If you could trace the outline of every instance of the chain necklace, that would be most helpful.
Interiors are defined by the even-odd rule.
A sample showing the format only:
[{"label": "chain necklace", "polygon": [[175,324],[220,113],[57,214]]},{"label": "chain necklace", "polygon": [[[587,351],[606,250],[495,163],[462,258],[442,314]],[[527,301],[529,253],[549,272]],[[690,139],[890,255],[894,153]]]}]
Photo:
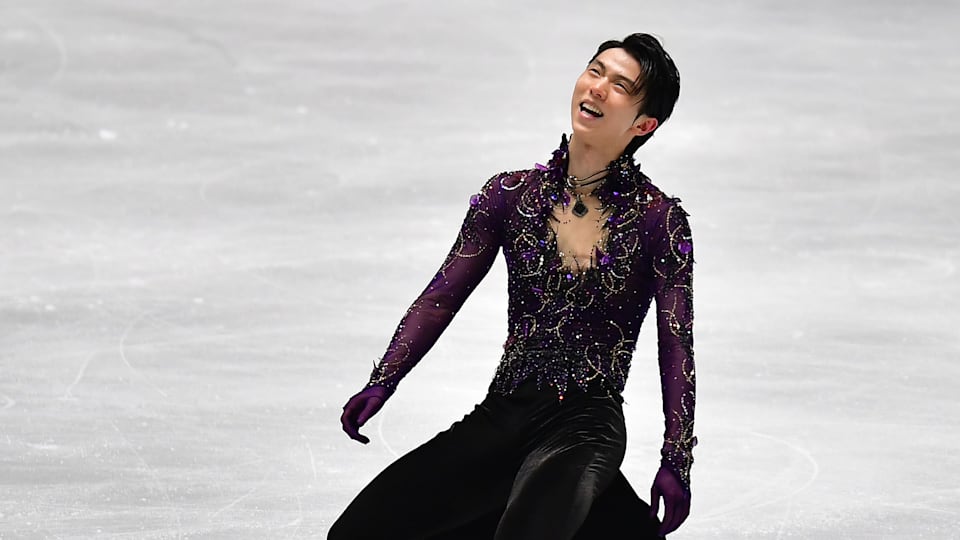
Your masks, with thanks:
[{"label": "chain necklace", "polygon": [[577,192],[577,189],[596,184],[606,179],[606,175],[591,181],[597,175],[607,172],[607,167],[582,179],[580,179],[573,175],[567,175],[565,178],[566,187],[575,195],[576,201],[572,208],[572,212],[577,218],[582,218],[588,214],[588,207],[583,202],[581,193]]}]

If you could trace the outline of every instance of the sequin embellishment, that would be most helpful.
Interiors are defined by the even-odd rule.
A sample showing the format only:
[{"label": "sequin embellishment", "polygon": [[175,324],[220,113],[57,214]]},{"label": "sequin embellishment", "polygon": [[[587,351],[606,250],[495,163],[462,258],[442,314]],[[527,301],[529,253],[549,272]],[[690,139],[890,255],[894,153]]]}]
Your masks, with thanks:
[{"label": "sequin embellishment", "polygon": [[693,246],[686,211],[652,184],[629,155],[610,163],[607,180],[593,192],[601,205],[603,242],[593,248],[590,265],[572,269],[564,260],[549,219],[556,208],[571,204],[564,183],[568,155],[565,136],[547,165],[495,175],[472,197],[460,233],[439,271],[403,317],[382,359],[375,367],[368,384],[394,389],[403,377],[427,353],[502,250],[508,271],[508,336],[489,390],[507,395],[532,377],[540,387],[552,387],[561,401],[568,393],[594,388],[617,394],[624,389],[640,328],[652,303],[656,303],[659,367],[665,410],[663,464],[674,470],[685,486],[689,486],[689,470],[692,458],[695,393],[692,288]]}]

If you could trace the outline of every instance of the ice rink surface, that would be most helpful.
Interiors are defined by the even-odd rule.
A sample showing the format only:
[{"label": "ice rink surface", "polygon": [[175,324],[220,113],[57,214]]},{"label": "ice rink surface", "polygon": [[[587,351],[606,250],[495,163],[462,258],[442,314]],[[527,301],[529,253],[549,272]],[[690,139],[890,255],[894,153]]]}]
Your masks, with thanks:
[{"label": "ice rink surface", "polygon": [[[693,514],[672,539],[960,538],[960,331],[959,129],[960,4],[946,1],[660,2],[225,1],[5,0],[0,5],[0,538],[320,538],[353,495],[387,463],[462,417],[486,392],[505,336],[505,274],[500,261],[445,335],[366,431],[374,440],[366,447],[349,440],[338,428],[341,406],[365,381],[406,307],[432,276],[453,240],[470,196],[493,173],[543,163],[569,126],[568,105],[573,82],[600,41],[642,30],[660,35],[684,76],[676,114],[637,156],[657,185],[685,201],[697,245],[696,279],[698,402]],[[652,324],[642,334],[626,394],[630,444],[623,470],[641,494],[647,492],[657,465],[662,426]]]}]

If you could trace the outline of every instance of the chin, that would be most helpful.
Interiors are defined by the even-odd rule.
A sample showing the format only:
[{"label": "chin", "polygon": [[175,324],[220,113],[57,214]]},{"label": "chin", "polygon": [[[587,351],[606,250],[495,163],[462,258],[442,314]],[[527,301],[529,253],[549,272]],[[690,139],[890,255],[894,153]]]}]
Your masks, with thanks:
[{"label": "chin", "polygon": [[571,131],[572,135],[577,137],[580,142],[592,145],[600,143],[602,138],[602,134],[597,132],[597,130],[586,126],[578,125],[575,121],[571,125]]},{"label": "chin", "polygon": [[590,126],[586,126],[581,123],[574,117],[571,121],[571,129],[572,133],[576,134],[580,134],[583,136],[589,137],[591,133],[595,133],[596,130]]}]

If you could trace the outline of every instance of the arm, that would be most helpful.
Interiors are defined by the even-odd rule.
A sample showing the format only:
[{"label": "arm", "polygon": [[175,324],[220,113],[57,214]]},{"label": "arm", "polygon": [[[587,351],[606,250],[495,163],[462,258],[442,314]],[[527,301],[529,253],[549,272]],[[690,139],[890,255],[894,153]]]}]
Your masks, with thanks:
[{"label": "arm", "polygon": [[499,183],[491,180],[480,193],[471,197],[468,211],[455,242],[439,270],[421,294],[413,303],[402,318],[383,357],[373,371],[367,386],[380,385],[393,392],[401,380],[432,347],[468,297],[492,266],[500,247],[500,226],[495,217],[498,213],[496,203]]},{"label": "arm", "polygon": [[[654,268],[656,279],[656,302],[658,337],[658,353],[665,422],[664,441],[661,451],[661,468],[654,483],[652,498],[664,497],[665,505],[662,535],[678,528],[689,512],[690,496],[690,469],[693,461],[692,450],[697,441],[693,434],[695,397],[695,375],[693,345],[692,240],[686,212],[674,202],[670,202],[664,209],[656,231],[657,238]],[[655,513],[659,502],[655,499],[652,503]]]},{"label": "arm", "polygon": [[370,440],[358,433],[359,427],[378,411],[395,390],[400,381],[423,357],[432,347],[470,294],[488,272],[499,250],[501,239],[501,195],[499,178],[495,177],[486,183],[482,191],[470,198],[470,205],[456,240],[437,273],[402,318],[383,357],[375,367],[365,388],[348,401],[341,419],[344,431],[352,438],[365,443]]}]

